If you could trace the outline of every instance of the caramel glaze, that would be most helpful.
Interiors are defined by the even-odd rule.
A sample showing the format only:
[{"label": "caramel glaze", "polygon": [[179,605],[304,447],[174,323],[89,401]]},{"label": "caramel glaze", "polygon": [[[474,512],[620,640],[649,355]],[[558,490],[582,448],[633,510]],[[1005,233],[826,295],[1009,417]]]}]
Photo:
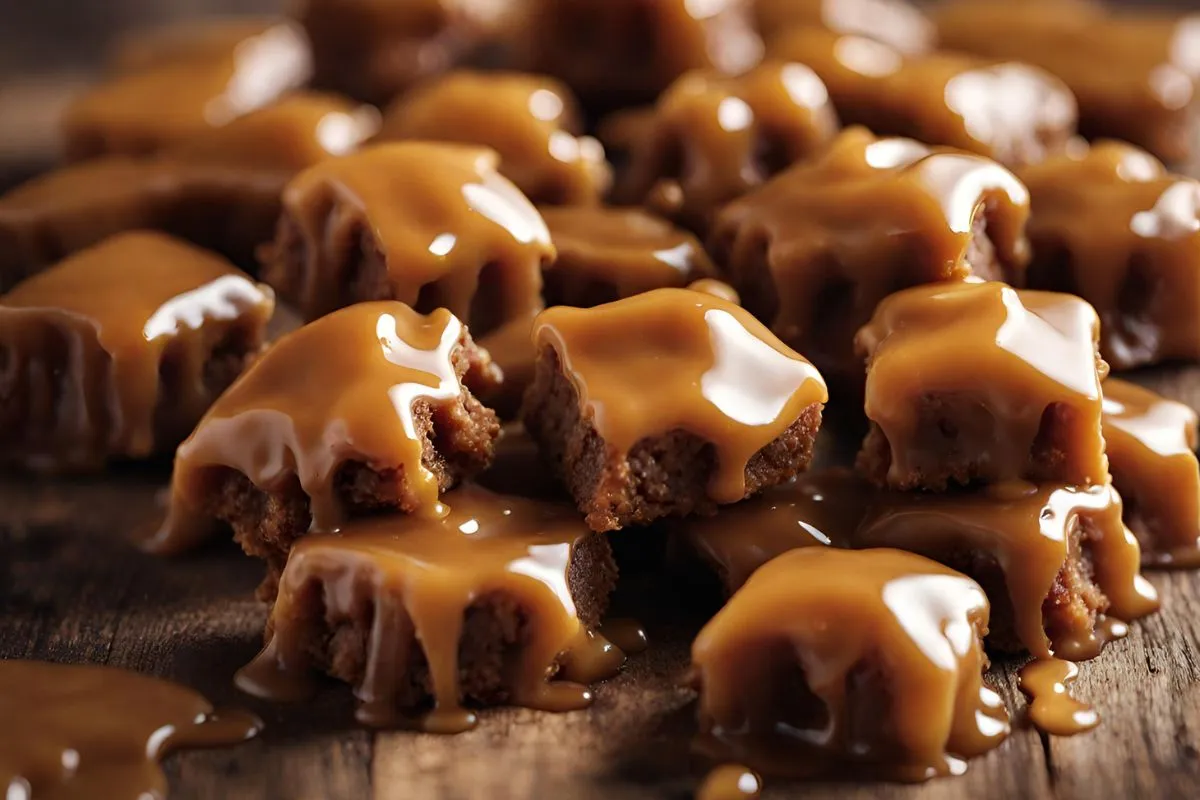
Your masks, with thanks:
[{"label": "caramel glaze", "polygon": [[112,457],[142,458],[170,448],[182,440],[216,397],[261,345],[275,305],[271,289],[255,283],[217,256],[156,233],[131,232],[113,237],[22,283],[0,299],[0,428],[3,432],[0,460],[40,471],[97,469]]},{"label": "caramel glaze", "polygon": [[301,87],[312,74],[311,52],[301,30],[286,22],[245,40],[231,51],[205,59],[184,59],[113,77],[88,91],[68,108],[63,117],[66,156],[70,159],[84,159],[106,154],[140,155],[153,153],[227,123],[246,113],[270,104],[286,92]]},{"label": "caramel glaze", "polygon": [[1069,693],[1069,685],[1075,681],[1080,667],[1075,663],[1054,658],[1034,660],[1021,669],[1019,676],[1021,690],[1030,697],[1029,717],[1034,726],[1045,733],[1062,736],[1070,736],[1093,729],[1100,723],[1099,714],[1088,705],[1073,698]]},{"label": "caramel glaze", "polygon": [[183,141],[155,157],[107,157],[64,167],[32,180],[0,197],[0,290],[82,248],[129,228],[158,229],[219,251],[241,266],[254,266],[253,248],[272,235],[280,210],[280,192],[294,173],[328,157],[349,152],[378,130],[378,113],[336,97],[311,93],[296,93],[273,105]]},{"label": "caramel glaze", "polygon": [[1144,147],[1170,163],[1186,160],[1194,151],[1192,111],[1200,69],[1194,57],[1200,34],[1195,15],[1176,17],[1151,14],[1110,17],[1100,6],[1091,4],[1012,3],[1005,0],[976,0],[941,4],[933,13],[942,46],[991,58],[1021,61],[1043,68],[1063,80],[1078,100],[1080,132],[1090,138],[1122,139]]},{"label": "caramel glaze", "polygon": [[1028,214],[1028,192],[1010,172],[986,158],[944,149],[932,149],[908,139],[881,139],[858,127],[844,131],[820,159],[794,166],[760,188],[726,206],[718,215],[710,243],[715,260],[724,266],[745,307],[768,324],[779,337],[811,358],[834,385],[862,386],[863,364],[853,353],[854,332],[869,320],[878,302],[893,291],[917,284],[976,276],[1019,282],[1029,253],[1022,230]]},{"label": "caramel glaze", "polygon": [[[295,24],[277,18],[232,16],[189,21],[185,24],[173,24],[161,26],[141,27],[119,37],[110,54],[108,67],[114,73],[133,73],[152,69],[168,64],[184,62],[209,62],[230,57],[244,44],[249,43],[252,48],[255,40],[277,27],[291,27]],[[293,27],[301,37],[302,32]]]},{"label": "caramel glaze", "polygon": [[462,413],[463,382],[480,377],[467,371],[481,369],[460,357],[468,336],[461,322],[444,309],[423,317],[401,303],[383,301],[354,305],[280,338],[222,395],[176,452],[170,519],[147,548],[166,553],[183,551],[208,532],[194,523],[215,480],[223,471],[234,470],[268,493],[296,480],[310,501],[312,532],[337,532],[347,521],[335,486],[340,467],[352,461],[378,470],[395,469],[402,474],[410,496],[401,498],[400,507],[434,519],[445,515],[438,479],[424,463],[424,443],[417,408],[428,407],[435,416]]},{"label": "caramel glaze", "polygon": [[987,156],[1010,166],[1036,162],[1065,150],[1076,134],[1077,111],[1075,99],[1063,81],[1040,69],[1018,62],[998,63],[977,57],[943,52],[908,56],[888,45],[859,36],[844,36],[817,28],[802,28],[784,33],[770,44],[770,56],[805,63],[822,79],[843,123],[863,125],[880,134],[906,136],[934,144],[952,146]]},{"label": "caramel glaze", "polygon": [[1034,254],[1028,273],[1029,286],[1078,294],[1094,306],[1101,317],[1101,352],[1114,369],[1126,369],[1173,359],[1200,359],[1200,334],[1194,323],[1200,296],[1200,181],[1168,174],[1160,161],[1134,146],[1107,140],[1078,155],[1060,157],[1020,172],[1030,191],[1032,212],[1027,230]]},{"label": "caramel glaze", "polygon": [[1103,428],[1114,485],[1125,500],[1126,522],[1141,541],[1143,565],[1190,567],[1200,564],[1200,466],[1194,452],[1197,446],[1197,413],[1189,407],[1167,399],[1133,384],[1110,378],[1103,385]]},{"label": "caramel glaze", "polygon": [[591,309],[556,307],[543,312],[534,324],[533,337],[538,352],[550,347],[577,392],[583,417],[591,422],[610,453],[625,455],[641,440],[682,429],[712,443],[718,464],[707,492],[715,503],[734,503],[745,498],[745,468],[752,456],[791,426],[810,406],[825,404],[829,396],[820,374],[809,362],[781,342],[747,312],[712,295],[681,289],[661,289]]},{"label": "caramel glaze", "polygon": [[[391,726],[405,723],[401,695],[410,665],[421,662],[410,649],[419,646],[428,670],[433,709],[411,723],[428,732],[455,733],[474,727],[475,715],[461,706],[459,648],[464,632],[464,616],[477,601],[499,597],[515,606],[524,619],[518,652],[505,659],[504,686],[510,703],[554,712],[586,708],[592,698],[586,684],[614,675],[624,656],[581,622],[573,592],[572,562],[577,549],[591,534],[571,507],[502,496],[468,485],[447,496],[452,511],[442,519],[407,516],[371,518],[343,529],[340,536],[306,536],[291,552],[268,625],[269,641],[260,655],[238,674],[238,686],[253,695],[278,700],[296,700],[313,692],[310,674],[319,664],[311,643],[323,641],[322,625],[361,617],[364,604],[371,620],[355,690],[360,705],[356,717],[366,725]],[[313,598],[323,598],[324,619],[313,618]]]},{"label": "caramel glaze", "polygon": [[302,172],[287,185],[283,195],[283,216],[274,244],[263,249],[263,278],[311,319],[348,304],[375,299],[396,299],[424,312],[443,307],[463,319],[480,335],[541,308],[541,268],[556,255],[543,219],[526,197],[497,171],[498,155],[489,149],[450,144],[404,142],[373,145],[345,157],[327,160]]},{"label": "caramel glaze", "polygon": [[874,492],[871,486],[848,469],[833,468],[802,475],[790,483],[767,490],[761,495],[723,510],[718,516],[689,518],[672,523],[672,535],[681,538],[717,573],[726,591],[731,594],[739,589],[756,569],[785,552],[804,547],[850,547],[856,529],[867,509]]},{"label": "caramel glaze", "polygon": [[837,131],[838,121],[825,86],[811,69],[800,63],[766,62],[737,77],[702,71],[689,72],[673,83],[658,99],[649,133],[632,148],[630,165],[614,193],[621,202],[644,203],[653,210],[698,231],[705,230],[719,206],[742,195],[796,161],[807,158],[827,145]]},{"label": "caramel glaze", "polygon": [[954,482],[1055,479],[1078,485],[1104,485],[1109,476],[1101,425],[1101,382],[1108,369],[1096,352],[1099,323],[1092,306],[1071,295],[1014,289],[1004,284],[961,282],[919,286],[896,293],[880,302],[873,318],[856,336],[857,351],[868,358],[865,411],[876,433],[887,441],[887,485],[898,488]]},{"label": "caramel glaze", "polygon": [[[996,484],[974,492],[936,493],[902,492],[880,494],[853,537],[855,547],[897,547],[964,568],[987,588],[997,612],[993,620],[995,633],[1013,634],[1015,641],[992,639],[990,643],[1004,650],[1027,650],[1039,659],[1058,655],[1075,661],[1096,656],[1106,640],[1123,634],[1100,615],[1127,622],[1158,609],[1156,591],[1139,573],[1140,551],[1136,540],[1121,521],[1121,499],[1109,485],[1084,490],[1061,486],[1013,482]],[[1099,597],[1086,586],[1089,574],[1100,593]]]},{"label": "caramel glaze", "polygon": [[686,287],[690,290],[712,295],[722,300],[740,306],[740,297],[734,288],[724,281],[708,278],[704,278],[693,282]]},{"label": "caramel glaze", "polygon": [[989,604],[981,588],[971,579],[919,556],[890,549],[852,551],[829,548],[805,548],[787,553],[762,566],[698,635],[691,652],[700,692],[699,717],[707,748],[767,772],[805,776],[845,769],[913,782],[966,770],[965,760],[996,747],[1010,732],[1001,698],[981,682],[987,663],[980,640],[988,625]]},{"label": "caramel glaze", "polygon": [[756,800],[761,796],[762,784],[761,778],[753,771],[740,765],[726,764],[715,768],[706,776],[696,795],[696,800]]},{"label": "caramel glaze", "polygon": [[108,667],[66,665],[16,660],[0,660],[0,716],[9,722],[0,729],[0,785],[6,788],[8,798],[36,798],[40,800],[68,800],[72,798],[104,798],[111,800],[165,797],[168,786],[158,762],[173,751],[201,747],[231,746],[256,736],[262,723],[247,712],[215,712],[208,700],[190,689],[158,678]]},{"label": "caramel glaze", "polygon": [[857,35],[886,44],[905,54],[920,54],[932,50],[936,43],[936,29],[921,10],[906,0],[755,0],[755,11],[759,29],[769,42],[780,34],[801,27],[814,27],[842,34]]},{"label": "caramel glaze", "polygon": [[602,145],[593,137],[581,136],[582,124],[575,99],[561,82],[547,77],[517,73],[485,73],[458,70],[401,96],[386,112],[380,138],[387,140],[423,139],[481,145],[495,149],[500,154],[500,171],[535,203],[551,205],[594,205],[608,192],[611,176]]}]

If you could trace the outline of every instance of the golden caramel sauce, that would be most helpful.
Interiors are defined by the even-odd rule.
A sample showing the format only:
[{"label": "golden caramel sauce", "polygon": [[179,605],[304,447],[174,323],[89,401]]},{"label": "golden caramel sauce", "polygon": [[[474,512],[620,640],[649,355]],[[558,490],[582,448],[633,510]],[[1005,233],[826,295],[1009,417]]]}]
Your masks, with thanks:
[{"label": "golden caramel sauce", "polygon": [[714,768],[705,778],[696,794],[696,800],[756,800],[761,796],[762,784],[761,778],[752,770],[737,764],[726,764]]},{"label": "golden caramel sauce", "polygon": [[703,629],[693,644],[692,658],[700,692],[699,715],[706,748],[769,773],[806,776],[850,768],[859,773],[913,781],[966,771],[966,760],[998,746],[1010,730],[1001,698],[981,682],[987,661],[979,638],[988,626],[989,604],[981,588],[969,578],[917,555],[889,549],[853,551],[816,547],[790,551],[761,567]]},{"label": "golden caramel sauce", "polygon": [[1076,699],[1069,692],[1069,687],[1078,676],[1079,667],[1075,663],[1055,658],[1036,659],[1023,667],[1019,674],[1020,688],[1030,698],[1029,713],[1030,721],[1042,732],[1059,736],[1071,736],[1096,728],[1100,721],[1099,715],[1091,706]]},{"label": "golden caramel sauce", "polygon": [[614,646],[627,655],[635,655],[643,652],[649,648],[649,641],[647,633],[642,625],[637,620],[625,618],[614,618],[603,621],[599,633]]},{"label": "golden caramel sauce", "polygon": [[533,336],[537,349],[552,348],[579,396],[583,416],[590,420],[610,451],[622,455],[643,439],[682,429],[714,444],[718,464],[707,493],[716,503],[732,503],[745,498],[745,467],[753,455],[788,429],[813,404],[824,404],[829,397],[820,374],[808,361],[782,343],[746,311],[713,296],[683,289],[661,289],[590,309],[555,307],[541,313],[534,325]]},{"label": "golden caramel sauce", "polygon": [[500,171],[536,204],[593,205],[607,192],[612,178],[601,144],[593,137],[579,136],[582,126],[576,102],[568,89],[555,79],[520,73],[489,73],[457,71],[425,84],[401,96],[386,112],[380,138],[387,140],[435,140],[487,146],[500,153]]},{"label": "golden caramel sauce", "polygon": [[256,736],[263,724],[252,715],[239,711],[215,711],[208,701],[193,690],[162,679],[110,667],[69,665],[17,660],[0,660],[0,716],[10,723],[0,728],[0,784],[11,798],[36,798],[40,800],[68,800],[72,798],[108,798],[115,800],[165,797],[168,786],[159,762],[172,752],[191,748],[231,746]]},{"label": "golden caramel sauce", "polygon": [[[544,222],[532,204],[512,183],[497,172],[498,158],[493,150],[459,145],[413,142],[374,145],[347,156],[322,162],[297,175],[283,192],[284,222],[294,227],[296,240],[289,248],[278,240],[264,260],[264,277],[311,319],[339,307],[367,299],[395,299],[427,312],[442,306],[466,321],[482,336],[497,325],[540,309],[541,267],[556,255]],[[382,263],[383,275],[372,279],[378,284],[359,288],[349,275],[355,258],[367,259],[369,249]],[[477,292],[487,300],[487,308],[474,307]]]},{"label": "golden caramel sauce", "polygon": [[[948,448],[965,449],[952,457],[969,462],[970,469],[949,476],[957,482],[1037,478],[1037,469],[1049,469],[1056,478],[1077,485],[1102,485],[1109,479],[1101,426],[1101,381],[1108,370],[1095,353],[1100,325],[1093,307],[1071,295],[1014,289],[1004,284],[960,282],[922,285],[899,292],[881,301],[872,319],[856,336],[857,350],[868,357],[865,409],[867,416],[886,439],[890,449],[889,486],[907,489],[913,475],[936,476],[945,471]],[[939,414],[949,414],[956,405],[979,410],[952,438],[931,438],[929,421],[923,411],[930,398],[953,398]],[[1061,455],[1052,466],[1031,464],[1047,412],[1062,411],[1055,427]]]},{"label": "golden caramel sauce", "polygon": [[[358,520],[338,535],[312,535],[298,542],[289,556],[268,626],[272,632],[264,651],[238,674],[238,686],[253,695],[278,700],[300,699],[312,692],[311,673],[318,666],[305,646],[320,634],[325,621],[350,618],[366,603],[372,620],[355,693],[360,703],[356,718],[374,727],[410,723],[428,732],[453,733],[474,727],[475,715],[460,703],[459,647],[465,611],[479,599],[498,596],[512,601],[528,619],[517,651],[506,666],[505,682],[511,704],[562,712],[586,707],[592,700],[587,684],[613,675],[624,656],[582,624],[573,598],[570,573],[574,551],[591,534],[571,506],[500,496],[469,484],[447,496],[450,512],[441,519],[416,516],[392,516]],[[405,719],[396,699],[408,665],[414,664],[412,646],[419,646],[428,664],[433,709],[417,719]],[[324,597],[324,617],[314,619],[305,598],[315,591]]]},{"label": "golden caramel sauce", "polygon": [[1021,171],[1020,176],[1030,190],[1032,211],[1027,230],[1034,253],[1028,274],[1030,286],[1076,293],[1094,306],[1101,317],[1101,353],[1115,369],[1126,369],[1167,360],[1200,358],[1200,334],[1194,325],[1195,309],[1189,298],[1200,289],[1195,267],[1200,261],[1200,181],[1168,173],[1157,159],[1134,146],[1114,141],[1101,141],[1081,153],[1060,157]]},{"label": "golden caramel sauce", "polygon": [[1077,102],[1063,81],[1044,71],[1019,62],[997,63],[977,57],[943,52],[908,56],[884,43],[859,36],[845,36],[818,28],[806,27],[783,33],[771,43],[770,56],[807,64],[824,83],[843,123],[864,125],[879,134],[911,137],[927,143],[956,147],[990,157],[1010,166],[1036,162],[1064,150],[1076,132]]},{"label": "golden caramel sauce", "polygon": [[[738,291],[746,308],[768,324],[774,333],[813,360],[830,381],[862,383],[863,361],[853,355],[854,332],[869,320],[879,301],[895,290],[922,283],[961,279],[982,273],[984,277],[1019,279],[1029,254],[1022,230],[1028,214],[1028,193],[1011,172],[986,158],[944,149],[930,148],[908,139],[877,138],[861,127],[844,131],[824,155],[809,163],[795,165],[761,187],[724,207],[717,217],[710,243],[716,260],[726,266],[728,280]],[[993,257],[979,256],[982,230]]]},{"label": "golden caramel sauce", "polygon": [[[156,233],[134,231],[112,237],[23,282],[0,298],[0,338],[6,366],[0,393],[9,409],[24,422],[2,459],[38,470],[97,468],[109,457],[140,458],[173,446],[191,429],[223,386],[207,386],[205,378],[209,360],[221,343],[242,343],[242,350],[252,354],[263,340],[274,308],[274,294],[213,254]],[[180,378],[166,383],[167,370]]]},{"label": "golden caramel sauce", "polygon": [[759,29],[769,41],[796,28],[815,27],[836,33],[857,35],[886,44],[905,54],[920,54],[932,50],[936,43],[936,30],[920,9],[906,0],[753,0]]},{"label": "golden caramel sauce", "polygon": [[729,284],[723,281],[710,278],[705,278],[692,282],[686,287],[690,290],[712,295],[727,302],[737,305],[741,304],[740,297],[736,290]]},{"label": "golden caramel sauce", "polygon": [[1141,540],[1143,564],[1148,566],[1189,567],[1200,563],[1200,466],[1194,452],[1197,446],[1197,413],[1188,406],[1162,397],[1137,385],[1111,378],[1103,383],[1103,428],[1114,485],[1125,499],[1127,522]]}]

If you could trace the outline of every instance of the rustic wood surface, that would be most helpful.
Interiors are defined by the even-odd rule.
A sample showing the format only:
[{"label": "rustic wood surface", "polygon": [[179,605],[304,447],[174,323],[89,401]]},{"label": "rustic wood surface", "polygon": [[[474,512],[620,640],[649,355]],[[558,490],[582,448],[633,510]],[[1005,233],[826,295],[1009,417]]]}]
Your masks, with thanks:
[{"label": "rustic wood surface", "polygon": [[[312,703],[297,707],[271,706],[243,697],[230,684],[231,673],[256,653],[266,610],[252,596],[262,568],[226,541],[193,555],[169,560],[142,555],[126,543],[129,533],[157,512],[166,476],[163,466],[120,470],[99,481],[50,482],[6,477],[0,486],[0,657],[103,663],[160,675],[197,687],[219,706],[242,705],[260,713],[268,726],[260,739],[232,749],[180,753],[167,760],[173,798],[406,798],[593,798],[597,799],[689,798],[706,766],[688,751],[693,728],[693,694],[680,686],[689,642],[705,617],[661,571],[630,565],[618,594],[616,612],[644,620],[653,644],[649,652],[632,658],[621,676],[600,686],[589,711],[559,715],[512,709],[485,712],[477,730],[455,737],[361,730],[353,726],[349,690],[332,684]],[[997,664],[990,677],[1019,723],[1004,746],[971,764],[968,775],[918,786],[769,783],[766,798],[1070,798],[1197,797],[1200,775],[1200,574],[1155,572],[1150,578],[1162,594],[1163,611],[1134,627],[1131,635],[1082,668],[1076,694],[1096,705],[1105,720],[1098,730],[1073,738],[1045,738],[1019,722],[1025,701],[1016,688],[1014,664]],[[1177,398],[1200,402],[1200,369],[1146,374],[1139,379]],[[638,550],[625,538],[620,551]]]}]

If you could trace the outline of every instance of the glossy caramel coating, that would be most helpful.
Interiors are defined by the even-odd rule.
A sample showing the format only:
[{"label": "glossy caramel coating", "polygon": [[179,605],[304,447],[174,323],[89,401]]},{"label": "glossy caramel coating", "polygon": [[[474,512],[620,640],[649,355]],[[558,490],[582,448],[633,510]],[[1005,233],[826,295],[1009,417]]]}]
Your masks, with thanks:
[{"label": "glossy caramel coating", "polygon": [[1095,728],[1100,722],[1099,715],[1088,705],[1073,698],[1069,692],[1069,687],[1078,676],[1079,668],[1076,663],[1054,658],[1036,659],[1023,667],[1019,674],[1019,684],[1022,691],[1030,698],[1029,717],[1033,725],[1044,733],[1059,736],[1075,735]]},{"label": "glossy caramel coating", "polygon": [[712,71],[692,71],[677,79],[658,99],[649,128],[631,148],[629,166],[614,194],[622,202],[643,203],[655,211],[698,231],[705,231],[718,207],[746,193],[788,166],[821,150],[834,136],[839,125],[824,84],[806,65],[787,62],[766,62],[734,78]]},{"label": "glossy caramel coating", "polygon": [[718,752],[765,771],[804,776],[852,769],[855,774],[915,781],[964,772],[966,760],[996,747],[1010,732],[1002,700],[981,682],[987,663],[980,640],[988,628],[989,603],[981,588],[967,577],[917,555],[889,549],[853,551],[816,547],[790,551],[761,567],[698,635],[691,652],[699,693],[700,726]]},{"label": "glossy caramel coating", "polygon": [[804,28],[784,33],[771,43],[770,55],[807,64],[825,83],[834,106],[844,124],[862,124],[878,134],[910,137],[927,143],[955,147],[992,158],[1009,166],[1034,163],[1065,150],[1076,134],[1077,109],[1075,99],[1065,84],[1049,73],[1019,62],[1000,63],[968,55],[941,52],[907,56],[888,45],[859,36],[845,36],[817,28]]},{"label": "glossy caramel coating", "polygon": [[292,25],[274,26],[238,45],[234,50],[205,59],[180,59],[108,79],[74,101],[64,114],[63,129],[67,159],[85,159],[107,154],[142,155],[158,152],[182,141],[221,126],[242,115],[272,103],[286,92],[301,87],[311,75],[311,55],[302,33]]},{"label": "glossy caramel coating", "polygon": [[853,537],[856,548],[893,547],[914,552],[964,570],[988,590],[994,611],[991,645],[1004,651],[1027,651],[1041,659],[1055,654],[1074,660],[1095,656],[1103,644],[1103,613],[1127,622],[1158,609],[1155,589],[1141,576],[1139,544],[1122,523],[1121,499],[1109,485],[1080,490],[1058,484],[1036,485],[1016,482],[996,484],[974,492],[937,493],[899,492],[880,494]]},{"label": "glossy caramel coating", "polygon": [[263,724],[248,712],[214,710],[210,702],[191,689],[161,679],[111,667],[57,664],[13,659],[0,661],[0,716],[11,722],[0,730],[0,784],[12,798],[164,798],[169,784],[159,762],[172,752],[186,749],[236,745],[257,735]]},{"label": "glossy caramel coating", "polygon": [[495,149],[500,157],[500,171],[538,205],[595,205],[608,190],[612,178],[601,144],[592,137],[580,136],[582,126],[575,99],[561,82],[542,76],[519,73],[489,73],[457,71],[423,85],[401,96],[386,112],[380,140],[432,140],[474,144]]},{"label": "glossy caramel coating", "polygon": [[510,320],[523,317],[541,308],[541,269],[556,255],[543,219],[527,198],[497,171],[498,157],[493,150],[460,145],[418,142],[376,144],[350,155],[318,164],[295,176],[283,192],[283,214],[274,243],[263,251],[263,278],[310,319],[357,302],[382,299],[399,300],[424,313],[443,306],[467,322],[479,336]]},{"label": "glossy caramel coating", "polygon": [[755,13],[759,29],[768,41],[796,28],[811,27],[827,30],[835,33],[862,36],[888,45],[905,54],[920,54],[932,50],[936,43],[936,29],[921,10],[907,0],[755,0]]},{"label": "glossy caramel coating", "polygon": [[1200,307],[1200,181],[1171,174],[1153,156],[1128,144],[1105,140],[1076,155],[1064,156],[1022,170],[1020,174],[1030,191],[1032,212],[1027,230],[1034,255],[1028,271],[1029,286],[1077,294],[1094,306],[1101,318],[1101,352],[1115,370],[1179,359],[1200,360],[1200,330],[1194,322]]},{"label": "glossy caramel coating", "polygon": [[1197,444],[1197,413],[1188,406],[1162,397],[1137,385],[1110,378],[1103,383],[1103,428],[1114,485],[1125,500],[1126,522],[1141,541],[1143,564],[1159,566],[1190,566],[1200,562],[1200,466],[1195,455]]},{"label": "glossy caramel coating", "polygon": [[1101,382],[1108,369],[1097,353],[1099,321],[1090,305],[1070,295],[1014,289],[1002,283],[956,282],[919,286],[893,294],[880,303],[872,319],[856,336],[856,348],[868,361],[864,410],[872,425],[858,463],[875,482],[899,489],[944,489],[948,483],[995,483],[1009,480],[1052,481],[1082,486],[1106,484],[1109,475],[1101,426]]},{"label": "glossy caramel coating", "polygon": [[878,138],[858,127],[844,131],[824,155],[810,163],[798,164],[719,212],[709,247],[748,310],[767,323],[775,334],[810,358],[836,387],[862,387],[862,361],[853,354],[854,333],[869,319],[880,299],[900,288],[936,281],[959,280],[972,276],[1020,281],[1029,252],[1022,230],[1028,214],[1028,195],[1022,184],[1006,169],[984,157],[921,145],[913,140]]},{"label": "glossy caramel coating", "polygon": [[42,471],[97,469],[111,458],[141,458],[168,451],[187,435],[212,402],[261,346],[274,306],[274,295],[215,255],[153,232],[133,232],[112,237],[23,282],[0,298],[0,348],[5,366],[0,383],[0,461]]},{"label": "glossy caramel coating", "polygon": [[[454,733],[474,727],[476,716],[461,705],[470,667],[460,663],[460,646],[467,651],[469,611],[492,599],[513,607],[515,619],[523,620],[517,639],[510,642],[499,696],[516,705],[563,712],[588,706],[592,698],[585,684],[612,675],[623,660],[618,651],[601,663],[587,657],[597,649],[597,638],[583,617],[587,612],[594,627],[601,607],[583,611],[576,562],[580,549],[592,535],[570,506],[498,495],[467,485],[446,497],[452,510],[442,519],[396,516],[361,520],[336,535],[313,535],[298,543],[290,556],[268,624],[268,642],[262,653],[237,676],[241,689],[273,699],[296,699],[311,692],[310,671],[321,667],[355,684],[359,721],[376,726],[393,726],[415,712],[410,681],[433,697],[433,709],[411,722],[429,732]],[[355,619],[365,617],[364,640],[347,652],[338,651],[340,637],[353,640]],[[607,573],[608,585],[588,592],[606,601],[615,573]],[[424,661],[428,666],[427,684],[411,673]],[[314,616],[310,597],[324,596],[323,612]],[[311,649],[321,641],[328,650]]]}]

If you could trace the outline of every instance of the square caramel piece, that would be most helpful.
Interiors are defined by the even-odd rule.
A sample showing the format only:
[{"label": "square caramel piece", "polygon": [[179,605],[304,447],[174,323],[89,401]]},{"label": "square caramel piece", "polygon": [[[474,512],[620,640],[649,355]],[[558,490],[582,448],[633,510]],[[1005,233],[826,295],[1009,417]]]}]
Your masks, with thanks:
[{"label": "square caramel piece", "polygon": [[961,282],[922,285],[888,296],[856,337],[857,350],[867,361],[865,412],[871,426],[858,457],[858,469],[878,485],[895,489],[945,490],[948,486],[1009,481],[1056,482],[1084,487],[1108,483],[1109,474],[1101,425],[1101,382],[1108,370],[1097,349],[1099,323],[1093,307],[1073,295],[1017,290],[998,282]]},{"label": "square caramel piece", "polygon": [[666,517],[710,512],[789,479],[807,468],[827,395],[823,379],[809,362],[778,340],[745,310],[713,295],[685,289],[661,289],[590,309],[556,307],[543,312],[535,322],[533,336],[537,352],[534,381],[526,393],[522,414],[526,428],[595,531],[613,530]]},{"label": "square caramel piece", "polygon": [[216,255],[154,232],[131,232],[112,237],[23,282],[0,298],[0,461],[40,471],[100,469],[109,459],[136,459],[167,452],[187,436],[206,410],[261,349],[275,304],[270,288],[257,284]]}]

